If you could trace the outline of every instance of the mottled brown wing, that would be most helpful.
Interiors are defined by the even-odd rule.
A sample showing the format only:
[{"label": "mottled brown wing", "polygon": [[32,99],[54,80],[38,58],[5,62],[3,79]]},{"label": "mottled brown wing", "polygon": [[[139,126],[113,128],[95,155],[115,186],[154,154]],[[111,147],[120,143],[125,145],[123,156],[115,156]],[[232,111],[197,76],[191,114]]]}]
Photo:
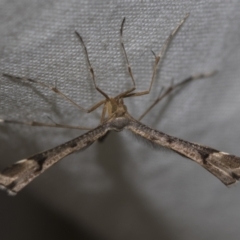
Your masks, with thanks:
[{"label": "mottled brown wing", "polygon": [[206,169],[214,175],[226,185],[234,184],[240,177],[240,157],[239,157],[204,146],[179,139],[175,137],[170,136],[166,134],[150,128],[139,122],[133,120],[129,122],[128,126],[126,128],[130,130],[135,134],[144,138],[155,144],[168,148],[183,156],[192,160],[196,162]]},{"label": "mottled brown wing", "polygon": [[0,173],[0,187],[7,190],[9,194],[13,195],[19,191],[34,179],[54,164],[71,153],[84,149],[88,147],[99,138],[104,136],[111,128],[108,123],[106,123],[72,140],[53,148],[17,162]]}]

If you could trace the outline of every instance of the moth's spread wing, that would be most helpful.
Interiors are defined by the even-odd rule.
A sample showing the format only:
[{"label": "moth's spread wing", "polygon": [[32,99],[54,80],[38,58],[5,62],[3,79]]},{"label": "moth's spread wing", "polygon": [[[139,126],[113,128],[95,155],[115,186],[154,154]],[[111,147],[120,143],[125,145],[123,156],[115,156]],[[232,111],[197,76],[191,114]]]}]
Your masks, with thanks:
[{"label": "moth's spread wing", "polygon": [[0,188],[7,189],[10,194],[17,193],[19,191],[29,183],[36,177],[38,176],[51,166],[56,163],[63,158],[72,153],[86,148],[98,139],[106,134],[111,128],[108,124],[104,124],[72,140],[51,149],[32,156],[26,159],[21,160],[17,162],[11,166],[0,173]]},{"label": "moth's spread wing", "polygon": [[170,149],[185,157],[186,157],[196,162],[213,174],[222,181],[225,185],[229,185],[235,183],[240,177],[240,157],[234,156],[208,147],[193,143],[182,140],[175,137],[170,136],[166,134],[150,128],[137,121],[131,121],[127,127],[127,129],[131,130],[133,133],[146,139],[153,143]]}]

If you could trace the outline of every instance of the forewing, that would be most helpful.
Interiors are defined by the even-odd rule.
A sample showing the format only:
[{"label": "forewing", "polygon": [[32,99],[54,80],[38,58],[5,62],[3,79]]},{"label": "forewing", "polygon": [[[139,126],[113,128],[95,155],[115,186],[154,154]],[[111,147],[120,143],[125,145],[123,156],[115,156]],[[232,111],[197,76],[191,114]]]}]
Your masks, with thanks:
[{"label": "forewing", "polygon": [[102,137],[109,131],[111,127],[106,123],[72,140],[53,148],[17,162],[0,173],[0,187],[7,190],[10,194],[14,194],[18,192],[35,178],[61,159],[74,152],[85,149],[98,139]]},{"label": "forewing", "polygon": [[196,162],[213,174],[226,185],[234,184],[240,177],[240,157],[239,157],[204,146],[179,139],[175,137],[170,136],[164,133],[152,129],[141,123],[137,121],[130,121],[128,126],[126,128],[132,131],[133,133],[146,139],[153,143],[170,149],[185,157],[190,159]]}]

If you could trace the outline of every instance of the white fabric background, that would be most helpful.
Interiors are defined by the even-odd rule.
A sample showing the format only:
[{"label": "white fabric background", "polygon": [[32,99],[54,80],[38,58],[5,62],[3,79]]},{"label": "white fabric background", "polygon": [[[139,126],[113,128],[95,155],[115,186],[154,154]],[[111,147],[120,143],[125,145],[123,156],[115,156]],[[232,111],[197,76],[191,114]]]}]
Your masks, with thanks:
[{"label": "white fabric background", "polygon": [[[173,78],[176,83],[192,74],[218,69],[218,75],[191,83],[154,108],[142,121],[149,126],[180,138],[210,146],[239,156],[240,80],[240,4],[239,0],[193,1],[188,0],[174,1],[83,1],[78,0],[44,1],[17,0],[13,1],[0,0],[0,72],[33,78],[48,84],[57,84],[58,88],[82,106],[89,107],[101,99],[101,95],[95,91],[88,72],[83,50],[74,34],[74,29],[80,32],[87,46],[91,62],[95,71],[98,85],[111,96],[115,95],[131,86],[119,42],[119,30],[122,19],[126,17],[124,33],[125,44],[139,91],[149,87],[153,59],[151,48],[156,54],[171,31],[189,11],[190,16],[173,41],[162,65],[150,95],[126,100],[129,111],[134,117],[138,117],[158,95],[162,86],[168,86]],[[78,230],[82,226],[99,239],[196,239],[238,239],[240,216],[240,186],[227,188],[212,175],[194,163],[168,151],[156,150],[124,132],[113,133],[102,143],[96,143],[86,150],[72,155],[57,164],[29,185],[16,198],[11,198],[1,191],[1,219],[3,239],[17,239],[21,239],[32,234],[40,239],[55,239],[59,231],[64,233],[64,228],[53,221],[50,216],[52,211]],[[36,120],[49,123],[48,115],[56,122],[82,126],[97,126],[100,118],[100,110],[90,114],[85,114],[53,93],[39,86],[17,82],[1,77],[0,82],[0,117],[9,119]],[[84,131],[53,129],[11,125],[0,125],[0,166],[3,168],[16,161],[64,142],[83,133]]]}]

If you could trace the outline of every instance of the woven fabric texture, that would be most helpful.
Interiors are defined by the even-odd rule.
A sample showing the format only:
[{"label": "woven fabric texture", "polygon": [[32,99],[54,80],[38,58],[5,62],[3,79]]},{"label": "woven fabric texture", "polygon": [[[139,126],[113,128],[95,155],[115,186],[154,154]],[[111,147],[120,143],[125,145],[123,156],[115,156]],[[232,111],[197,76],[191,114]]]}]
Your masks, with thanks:
[{"label": "woven fabric texture", "polygon": [[[0,3],[0,72],[33,79],[55,86],[78,104],[87,108],[103,98],[94,88],[88,69],[83,49],[74,33],[75,29],[81,34],[88,50],[90,60],[95,72],[98,86],[112,97],[131,87],[131,80],[128,74],[124,57],[120,44],[119,31],[123,17],[127,18],[124,27],[124,42],[138,90],[143,91],[149,87],[154,59],[151,50],[157,53],[170,33],[187,13],[191,14],[172,42],[160,67],[150,95],[125,100],[131,115],[136,118],[157,98],[162,87],[168,87],[172,82],[177,83],[193,74],[218,70],[215,76],[189,83],[154,108],[142,121],[151,127],[186,140],[203,144],[239,156],[240,82],[240,4],[239,0],[197,1],[184,0],[178,1],[118,1],[46,0],[40,1],[28,0],[2,1]],[[169,151],[155,149],[124,132],[110,134],[103,143],[96,143],[84,151],[72,155],[57,164],[29,185],[19,194],[29,196],[21,206],[26,208],[24,220],[26,224],[34,217],[34,211],[28,211],[28,201],[38,201],[71,220],[77,228],[82,224],[103,239],[121,240],[134,239],[142,240],[149,239],[236,239],[239,234],[240,210],[239,202],[240,192],[239,186],[229,189],[224,186],[213,176],[196,164]],[[0,76],[0,118],[28,121],[52,122],[89,127],[98,126],[102,110],[87,114],[47,89],[37,85],[11,80]],[[0,124],[0,167],[4,168],[16,161],[64,142],[83,133],[84,131],[64,129],[56,129]],[[11,205],[4,206],[8,197],[1,193],[1,213],[5,221],[10,211],[13,216],[21,213],[11,211]],[[30,224],[41,225],[43,220],[37,219]],[[43,239],[54,239],[46,231]],[[13,201],[19,201],[17,196]]]}]

